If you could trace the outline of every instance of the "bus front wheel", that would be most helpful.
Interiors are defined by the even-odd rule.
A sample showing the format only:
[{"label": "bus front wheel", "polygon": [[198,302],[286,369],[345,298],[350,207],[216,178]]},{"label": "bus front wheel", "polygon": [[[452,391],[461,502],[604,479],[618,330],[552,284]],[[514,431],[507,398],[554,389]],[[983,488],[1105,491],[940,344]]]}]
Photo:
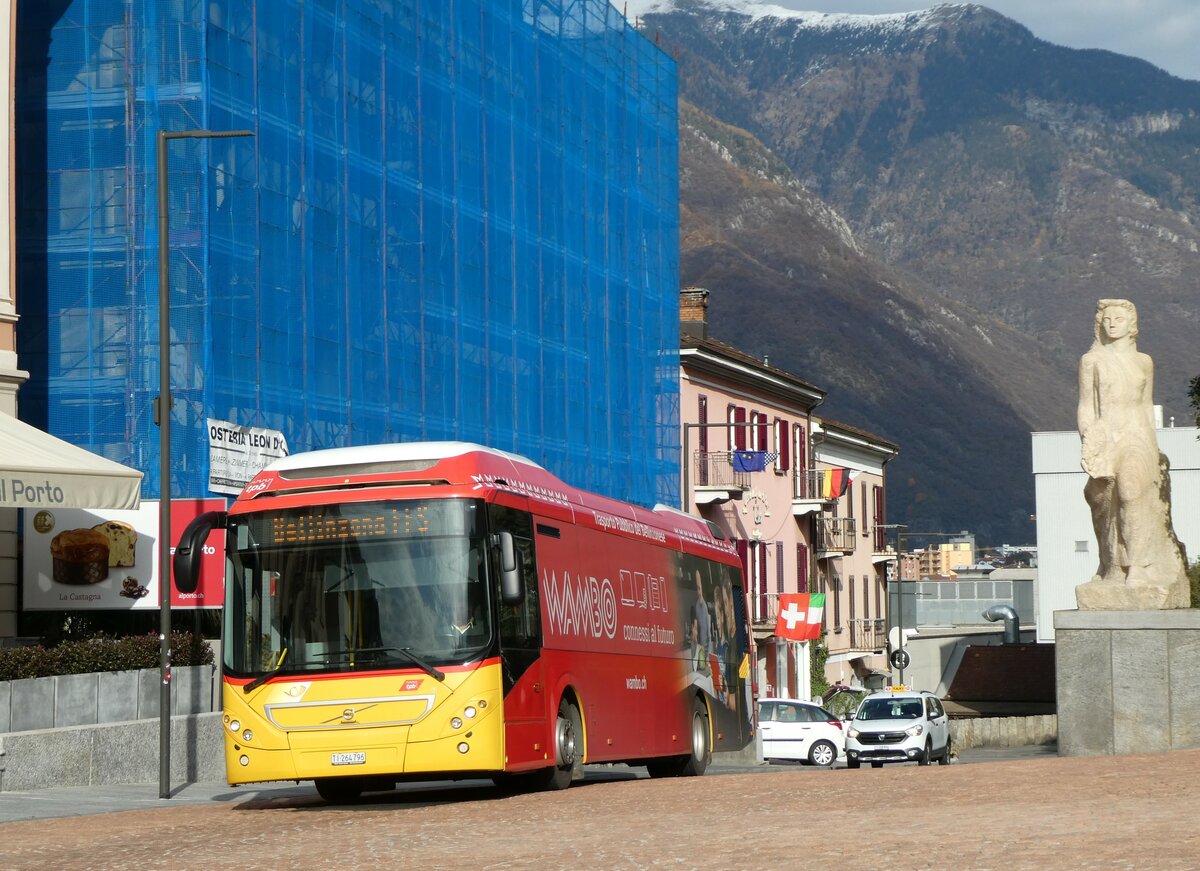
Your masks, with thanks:
[{"label": "bus front wheel", "polygon": [[321,798],[330,803],[339,804],[354,802],[360,798],[364,790],[364,782],[358,777],[339,777],[337,778],[319,778],[315,780],[316,789]]},{"label": "bus front wheel", "polygon": [[503,791],[510,792],[531,790],[536,791],[560,790],[569,787],[573,781],[583,779],[583,735],[581,714],[572,700],[564,697],[560,704],[556,719],[554,740],[555,744],[554,765],[532,772],[517,774],[497,774],[492,779]]},{"label": "bus front wheel", "polygon": [[653,760],[647,763],[647,770],[651,777],[698,776],[703,775],[712,757],[708,711],[706,705],[698,696],[693,701],[690,728],[691,752],[683,755]]}]

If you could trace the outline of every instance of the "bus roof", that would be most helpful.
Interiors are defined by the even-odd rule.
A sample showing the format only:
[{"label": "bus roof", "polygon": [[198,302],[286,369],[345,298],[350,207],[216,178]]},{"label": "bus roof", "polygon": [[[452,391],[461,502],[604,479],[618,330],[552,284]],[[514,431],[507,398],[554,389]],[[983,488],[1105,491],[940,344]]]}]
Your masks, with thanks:
[{"label": "bus roof", "polygon": [[470,453],[482,453],[541,469],[538,465],[522,456],[472,443],[455,441],[394,443],[319,450],[286,456],[275,461],[263,471],[284,471],[326,469],[335,474],[337,469],[357,470],[356,475],[366,466],[396,466],[398,470],[403,470],[403,464],[424,460],[440,460]]},{"label": "bus roof", "polygon": [[386,488],[438,487],[440,496],[465,495],[486,498],[488,491],[510,492],[572,514],[577,523],[586,518],[588,523],[619,533],[679,547],[685,542],[732,554],[733,548],[717,527],[705,520],[659,504],[652,510],[572,487],[541,466],[519,455],[463,441],[397,443],[321,450],[283,457],[260,471],[237,498],[234,514],[254,509],[248,503],[268,497],[290,497],[288,503],[327,501],[316,494],[363,494],[366,489],[378,498]]}]

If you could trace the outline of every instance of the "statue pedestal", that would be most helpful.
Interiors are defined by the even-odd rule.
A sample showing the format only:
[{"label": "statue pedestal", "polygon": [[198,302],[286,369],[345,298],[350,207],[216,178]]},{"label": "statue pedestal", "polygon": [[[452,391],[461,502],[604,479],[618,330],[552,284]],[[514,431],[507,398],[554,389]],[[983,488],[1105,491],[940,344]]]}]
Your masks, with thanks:
[{"label": "statue pedestal", "polygon": [[1058,751],[1061,756],[1130,754],[1200,747],[1200,609],[1117,611],[1065,610],[1054,613],[1057,711],[1058,717]]},{"label": "statue pedestal", "polygon": [[1186,576],[1181,571],[1180,578],[1166,585],[1113,583],[1095,580],[1076,586],[1076,597],[1080,610],[1097,611],[1117,610],[1130,611],[1144,611],[1187,608],[1190,601],[1190,586]]}]

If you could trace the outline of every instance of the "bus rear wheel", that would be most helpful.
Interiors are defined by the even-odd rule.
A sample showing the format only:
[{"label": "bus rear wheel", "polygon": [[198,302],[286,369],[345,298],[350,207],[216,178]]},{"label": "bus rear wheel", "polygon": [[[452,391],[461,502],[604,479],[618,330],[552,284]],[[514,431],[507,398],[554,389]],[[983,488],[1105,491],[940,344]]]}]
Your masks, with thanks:
[{"label": "bus rear wheel", "polygon": [[709,722],[707,707],[700,698],[693,699],[690,724],[691,752],[683,755],[652,760],[647,763],[647,770],[651,777],[702,776],[711,760],[711,748]]}]

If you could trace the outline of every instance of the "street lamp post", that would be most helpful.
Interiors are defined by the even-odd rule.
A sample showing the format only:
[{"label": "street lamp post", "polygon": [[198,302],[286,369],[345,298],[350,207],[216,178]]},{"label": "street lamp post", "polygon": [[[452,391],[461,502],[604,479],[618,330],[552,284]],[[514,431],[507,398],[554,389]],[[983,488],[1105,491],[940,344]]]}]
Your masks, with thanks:
[{"label": "street lamp post", "polygon": [[160,611],[160,720],[159,798],[170,798],[170,647],[171,625],[170,507],[171,497],[170,428],[172,402],[170,379],[169,241],[169,212],[167,146],[170,140],[249,137],[255,134],[246,130],[224,131],[197,130],[175,131],[159,130],[157,136],[158,239],[159,361],[159,392],[155,407],[155,419],[159,426],[160,472],[159,559]]},{"label": "street lamp post", "polygon": [[902,556],[907,537],[908,524],[879,524],[876,528],[888,530],[896,529],[896,567],[895,574],[897,597],[897,614],[896,618],[897,632],[897,647],[893,654],[900,653],[894,664],[898,669],[899,684],[904,685],[905,657],[906,659],[905,646],[903,604]]}]

